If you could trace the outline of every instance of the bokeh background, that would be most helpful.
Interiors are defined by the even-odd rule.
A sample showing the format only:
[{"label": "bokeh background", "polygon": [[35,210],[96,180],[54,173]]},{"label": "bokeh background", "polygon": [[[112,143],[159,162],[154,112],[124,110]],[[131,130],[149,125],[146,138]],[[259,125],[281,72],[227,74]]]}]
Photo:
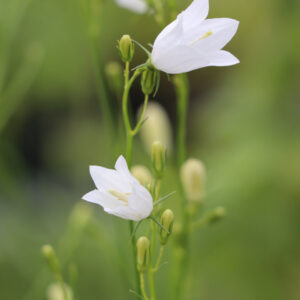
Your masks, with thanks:
[{"label": "bokeh background", "polygon": [[[95,22],[88,23],[79,1],[63,0],[1,0],[0,5],[0,299],[45,300],[47,288],[54,280],[46,266],[40,251],[42,244],[52,243],[63,265],[66,278],[70,264],[76,264],[78,271],[75,299],[135,299],[127,290],[133,287],[133,274],[127,222],[105,214],[99,206],[82,203],[81,196],[94,187],[87,170],[90,163],[112,167],[119,153],[124,152],[122,132],[117,118],[119,99],[109,88],[109,80],[99,89],[99,74],[95,65],[99,66],[103,76],[106,64],[113,60],[120,62],[115,42],[126,32],[144,45],[153,41],[160,30],[151,16],[139,16],[117,7],[112,0],[108,1],[98,10],[99,0],[84,0],[90,3]],[[210,17],[230,17],[240,20],[240,27],[233,41],[226,47],[240,59],[241,65],[223,68],[206,68],[189,73],[191,93],[188,122],[188,155],[203,160],[208,170],[206,209],[221,205],[227,208],[227,218],[212,226],[193,233],[188,299],[259,300],[300,300],[300,51],[300,2],[296,0],[266,0],[262,1],[210,0]],[[176,111],[173,87],[164,76],[156,99],[166,110],[172,123],[173,133],[176,129]],[[156,277],[159,299],[170,299],[172,262],[172,247],[171,243],[165,259],[170,263],[162,267]],[[163,187],[163,193],[168,193],[176,188],[172,152],[170,148],[169,171]],[[150,165],[148,153],[137,138],[134,153],[134,163]],[[114,118],[113,127],[107,125],[107,115],[101,102],[106,90]],[[132,92],[132,111],[136,111],[143,100],[137,84]],[[134,64],[144,63],[145,54],[137,48]],[[178,213],[176,195],[166,203]],[[97,48],[91,46],[91,34]],[[189,1],[182,1],[183,8]]]}]

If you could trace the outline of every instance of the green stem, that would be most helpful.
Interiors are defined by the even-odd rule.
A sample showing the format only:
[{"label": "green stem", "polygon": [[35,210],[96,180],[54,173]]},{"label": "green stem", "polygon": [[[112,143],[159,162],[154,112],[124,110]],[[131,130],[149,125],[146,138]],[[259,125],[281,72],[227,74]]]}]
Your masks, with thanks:
[{"label": "green stem", "polygon": [[140,287],[142,295],[145,300],[149,300],[145,291],[144,275],[141,271],[140,273]]},{"label": "green stem", "polygon": [[[177,115],[178,119],[177,138],[177,166],[179,170],[186,158],[186,133],[187,111],[189,95],[189,90],[188,79],[186,74],[180,74],[175,76],[173,81],[175,88],[177,104]],[[189,245],[189,218],[188,213],[186,208],[187,202],[183,188],[179,177],[178,179],[179,187],[181,203],[182,223],[182,232],[183,240],[182,244],[183,248],[183,254],[178,264],[178,278],[176,284],[176,298],[179,299],[181,298],[183,287],[184,286],[188,267],[188,261],[189,253],[188,255]]]},{"label": "green stem", "polygon": [[152,269],[152,272],[155,273],[158,269],[161,262],[161,260],[163,256],[164,249],[164,245],[161,245],[159,255],[157,261],[155,265]]},{"label": "green stem", "polygon": [[135,128],[133,129],[132,134],[135,136],[139,131],[144,121],[144,117],[148,102],[149,98],[149,95],[145,95],[144,102],[141,114],[140,113],[140,117],[137,123]]},{"label": "green stem", "polygon": [[[124,80],[124,88],[122,100],[122,110],[123,120],[125,128],[126,134],[126,155],[127,163],[130,170],[131,166],[131,160],[132,154],[133,138],[134,136],[131,127],[128,110],[128,101],[130,89],[133,83],[137,77],[141,74],[141,70],[136,70],[132,77],[129,80],[129,68],[130,66],[128,61],[125,65]],[[132,250],[133,254],[134,264],[136,264],[137,259],[136,238],[133,234],[134,230],[134,222],[129,220],[129,226],[131,241]],[[141,293],[141,283],[140,281],[141,277],[136,267],[135,272],[137,289],[139,294]]]},{"label": "green stem", "polygon": [[186,133],[187,111],[189,94],[189,90],[188,79],[186,74],[180,74],[175,76],[173,82],[175,86],[176,97],[177,103],[177,116],[178,120],[177,137],[177,159],[178,167],[180,167],[184,161],[186,157]]}]

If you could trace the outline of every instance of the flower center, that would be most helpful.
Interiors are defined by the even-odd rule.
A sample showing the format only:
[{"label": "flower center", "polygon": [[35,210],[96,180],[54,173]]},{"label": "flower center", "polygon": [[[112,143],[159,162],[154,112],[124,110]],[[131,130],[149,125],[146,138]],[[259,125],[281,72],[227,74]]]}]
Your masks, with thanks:
[{"label": "flower center", "polygon": [[128,206],[128,198],[126,197],[130,196],[130,193],[123,193],[113,190],[109,190],[108,192],[119,200],[125,202]]},{"label": "flower center", "polygon": [[214,33],[210,30],[204,34],[189,44],[192,46],[194,45],[201,40],[206,38],[212,35]]}]

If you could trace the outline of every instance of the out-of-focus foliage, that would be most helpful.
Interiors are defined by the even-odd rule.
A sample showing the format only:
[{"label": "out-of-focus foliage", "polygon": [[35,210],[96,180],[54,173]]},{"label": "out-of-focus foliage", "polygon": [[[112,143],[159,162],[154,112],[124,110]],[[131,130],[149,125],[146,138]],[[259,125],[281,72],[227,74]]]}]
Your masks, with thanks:
[{"label": "out-of-focus foliage", "polygon": [[[79,202],[82,195],[92,188],[87,165],[98,164],[111,167],[117,156],[124,151],[121,123],[117,117],[120,100],[110,90],[115,128],[120,128],[118,135],[112,135],[105,122],[97,96],[97,82],[93,66],[95,62],[91,50],[91,34],[95,35],[103,65],[112,60],[119,60],[116,42],[122,34],[128,33],[144,45],[152,42],[160,30],[150,16],[138,16],[121,9],[108,0],[96,15],[97,22],[88,25],[79,3],[91,1],[49,0],[1,0],[0,8],[0,112],[8,109],[12,112],[0,131],[0,299],[46,299],[47,288],[54,282],[40,254],[41,245],[52,242],[63,265],[66,278],[70,264],[75,263],[79,272],[75,292],[76,299],[133,299],[127,288],[133,286],[133,268],[130,259],[129,235],[126,221],[105,215],[100,207]],[[211,17],[230,17],[240,20],[241,24],[237,35],[227,48],[241,60],[241,64],[232,67],[202,69],[191,73],[191,97],[188,122],[188,135],[189,155],[200,159],[206,164],[208,187],[205,207],[226,206],[227,217],[214,226],[194,233],[192,241],[191,274],[189,281],[191,293],[188,299],[259,300],[300,299],[300,133],[300,42],[299,27],[300,3],[296,0],[234,1],[211,0]],[[164,77],[156,99],[165,107],[174,125],[176,120],[175,101],[171,83]],[[159,299],[168,299],[171,287],[169,275],[172,270],[172,247],[168,251],[169,263],[161,268],[156,277]],[[150,159],[146,150],[137,139],[133,163],[150,166]],[[163,195],[177,188],[171,156],[163,189]],[[138,85],[131,96],[133,116],[143,100]],[[178,214],[177,195],[167,200],[169,205]],[[144,61],[144,53],[137,48],[134,63],[139,64]]]}]

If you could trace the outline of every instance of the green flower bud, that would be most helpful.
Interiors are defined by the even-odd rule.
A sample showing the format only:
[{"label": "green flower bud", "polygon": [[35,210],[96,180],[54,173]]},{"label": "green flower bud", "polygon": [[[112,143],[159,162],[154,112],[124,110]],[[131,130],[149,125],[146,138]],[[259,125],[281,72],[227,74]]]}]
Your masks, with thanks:
[{"label": "green flower bud", "polygon": [[205,168],[201,161],[196,159],[188,159],[182,166],[180,172],[182,184],[188,201],[195,202],[199,203],[202,202],[205,194],[204,188],[205,184]]},{"label": "green flower bud", "polygon": [[156,85],[157,81],[157,71],[153,69],[148,68],[144,71],[143,72],[141,78],[141,84],[142,90],[145,95],[147,95],[151,94]]},{"label": "green flower bud", "polygon": [[224,207],[218,207],[216,208],[207,214],[209,215],[206,216],[207,220],[207,223],[211,224],[216,222],[223,218],[226,214],[226,211]]},{"label": "green flower bud", "polygon": [[59,262],[54,251],[53,247],[50,245],[44,245],[42,248],[42,253],[45,258],[48,265],[51,271],[55,274],[56,274],[60,272],[60,267]]},{"label": "green flower bud", "polygon": [[114,61],[110,62],[105,66],[105,72],[108,79],[108,83],[111,89],[111,91],[115,92],[116,95],[119,96],[121,95],[123,88],[123,73],[121,65],[117,62]]},{"label": "green flower bud", "polygon": [[134,177],[140,182],[140,184],[147,187],[150,183],[151,184],[153,179],[149,170],[145,166],[141,165],[136,165],[132,167],[131,172]]},{"label": "green flower bud", "polygon": [[123,35],[119,42],[119,49],[121,57],[124,63],[125,62],[129,62],[132,60],[134,53],[134,45],[129,35]]},{"label": "green flower bud", "polygon": [[158,141],[157,141],[153,143],[151,149],[151,158],[153,167],[155,174],[158,178],[161,178],[162,177],[165,166],[166,160],[166,150],[164,146]]},{"label": "green flower bud", "polygon": [[161,216],[161,223],[168,232],[167,232],[162,228],[160,228],[160,243],[164,246],[167,242],[170,235],[172,231],[174,220],[174,214],[172,210],[168,209],[166,209]]},{"label": "green flower bud", "polygon": [[150,248],[150,243],[148,238],[144,236],[143,236],[139,238],[137,242],[137,268],[139,272],[146,272],[149,264]]}]

